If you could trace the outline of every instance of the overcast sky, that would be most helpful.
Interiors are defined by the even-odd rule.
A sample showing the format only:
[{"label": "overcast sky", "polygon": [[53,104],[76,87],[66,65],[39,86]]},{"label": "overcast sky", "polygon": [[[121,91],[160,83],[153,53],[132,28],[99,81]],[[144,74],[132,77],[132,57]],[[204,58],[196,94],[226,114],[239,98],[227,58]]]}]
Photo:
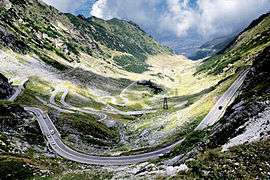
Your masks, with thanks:
[{"label": "overcast sky", "polygon": [[254,19],[270,10],[270,0],[96,0],[98,1],[90,0],[42,0],[52,5],[62,11],[77,14],[81,13],[87,16],[91,15],[105,19],[117,18],[131,20],[143,27],[147,31],[157,36],[167,34],[177,37],[184,38],[191,34],[203,37],[206,39],[210,39],[217,36],[228,35],[246,26]]}]

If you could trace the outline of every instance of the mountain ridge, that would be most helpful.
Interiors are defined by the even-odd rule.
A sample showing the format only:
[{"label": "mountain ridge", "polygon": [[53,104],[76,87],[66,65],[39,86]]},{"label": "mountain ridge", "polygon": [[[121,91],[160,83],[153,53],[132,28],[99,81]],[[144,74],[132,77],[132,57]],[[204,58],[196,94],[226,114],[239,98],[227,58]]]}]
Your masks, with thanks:
[{"label": "mountain ridge", "polygon": [[245,31],[241,32],[230,44],[221,51],[215,55],[209,58],[205,59],[201,65],[198,69],[198,72],[206,72],[210,74],[221,74],[234,69],[242,67],[246,65],[250,65],[257,54],[261,53],[270,43],[270,35],[269,37],[270,30],[269,26],[270,22],[270,13],[263,15],[256,20],[255,20],[247,27]]},{"label": "mountain ridge", "polygon": [[225,48],[219,51],[218,54],[224,53],[227,50],[236,43],[237,40],[239,36],[240,36],[245,32],[253,28],[263,21],[266,17],[270,15],[270,12],[267,13],[262,15],[256,19],[251,22],[248,27],[247,27],[236,36],[229,44],[225,46]]},{"label": "mountain ridge", "polygon": [[[87,179],[126,179],[130,178],[161,179],[173,178],[178,179],[204,179],[240,178],[247,179],[268,177],[270,173],[269,164],[269,104],[269,87],[270,25],[270,15],[265,16],[259,23],[251,25],[242,33],[228,50],[202,61],[192,61],[180,56],[176,56],[166,47],[160,45],[136,25],[130,22],[115,19],[108,21],[96,18],[88,18],[61,13],[52,7],[35,0],[5,0],[4,6],[0,6],[0,69],[4,76],[0,76],[0,96],[1,94],[1,78],[6,86],[2,89],[15,88],[27,79],[27,83],[15,101],[7,101],[8,95],[0,102],[0,173],[5,178],[21,179],[46,177],[54,179],[72,179],[76,178]],[[162,154],[153,161],[122,167],[97,167],[69,161],[56,155],[52,149],[57,131],[63,144],[81,153],[94,155],[98,157],[111,156],[117,157],[122,156],[128,157],[136,154],[140,156],[169,146],[182,139],[181,143],[168,154]],[[210,111],[220,113],[225,112],[224,116],[212,126],[202,130],[194,130],[202,121]],[[248,76],[239,77],[245,82],[238,92],[228,90],[237,88],[238,75],[249,70]],[[38,118],[44,119],[46,131],[44,138],[38,125]],[[42,114],[24,110],[23,107],[31,107],[41,109]],[[222,94],[224,102],[235,99],[230,105],[218,102]],[[48,126],[45,119],[53,121]],[[13,80],[14,88],[7,80]],[[54,132],[50,127],[53,123],[55,127]]]},{"label": "mountain ridge", "polygon": [[[22,53],[26,53],[31,50],[47,62],[51,62],[51,64],[57,66],[57,63],[43,51],[46,50],[53,51],[56,55],[65,60],[70,62],[79,61],[81,53],[85,53],[95,58],[110,58],[112,52],[119,53],[115,57],[114,62],[121,67],[129,71],[133,71],[133,66],[136,66],[134,71],[143,72],[147,69],[145,62],[148,56],[160,54],[172,54],[171,50],[166,47],[160,45],[151,37],[134,24],[126,21],[115,19],[108,21],[95,18],[84,18],[81,16],[75,16],[71,14],[67,14],[61,13],[51,6],[48,6],[40,1],[34,0],[23,1],[11,0],[6,0],[7,6],[2,5],[1,14],[1,42],[7,42],[2,45],[10,47]],[[130,59],[130,68],[125,68],[121,62],[124,59]],[[142,64],[137,67],[133,61]],[[140,67],[145,70],[139,71]],[[34,23],[34,19],[39,23]]]}]

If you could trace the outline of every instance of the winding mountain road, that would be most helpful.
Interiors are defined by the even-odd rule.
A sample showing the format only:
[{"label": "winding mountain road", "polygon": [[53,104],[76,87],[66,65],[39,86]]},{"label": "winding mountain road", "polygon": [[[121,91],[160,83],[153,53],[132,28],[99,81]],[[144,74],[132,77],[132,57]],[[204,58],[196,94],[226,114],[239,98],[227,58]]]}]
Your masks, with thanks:
[{"label": "winding mountain road", "polygon": [[38,122],[41,128],[42,132],[46,137],[48,139],[49,143],[54,151],[59,155],[67,159],[78,162],[87,164],[102,165],[113,165],[111,166],[117,165],[117,166],[121,165],[125,165],[138,163],[147,161],[153,159],[154,159],[166,153],[170,152],[170,150],[174,148],[177,144],[180,144],[183,140],[177,142],[172,145],[169,146],[156,151],[141,154],[137,155],[124,156],[114,157],[106,157],[83,154],[72,149],[67,146],[62,142],[61,137],[56,128],[51,120],[41,109],[30,107],[25,107],[25,110],[31,112],[37,116]]},{"label": "winding mountain road", "polygon": [[236,98],[238,90],[239,90],[243,83],[249,71],[249,68],[241,73],[237,79],[223,95],[222,95],[208,114],[203,120],[197,127],[195,130],[202,130],[206,128],[215,124],[224,114],[227,108],[233,101]]},{"label": "winding mountain road", "polygon": [[[99,121],[103,121],[107,119],[109,117],[106,114],[91,108],[84,109],[75,107],[67,103],[66,103],[65,99],[69,92],[67,89],[63,89],[61,90],[55,90],[50,98],[50,103],[56,106],[58,106],[55,100],[57,94],[61,92],[63,92],[62,96],[61,97],[60,102],[63,106],[66,110],[67,109],[84,113],[88,114],[92,114],[98,116],[99,118],[98,122]],[[63,110],[65,110],[60,107],[59,108]]]},{"label": "winding mountain road", "polygon": [[65,108],[70,109],[81,112],[91,114],[96,115],[100,117],[100,121],[107,119],[107,117],[106,113],[116,114],[124,115],[129,116],[133,116],[145,114],[154,113],[158,111],[156,110],[147,109],[149,110],[128,111],[122,111],[110,105],[107,105],[107,109],[106,112],[93,109],[94,108],[78,108],[73,106],[69,104],[65,101],[67,96],[69,92],[68,89],[64,89],[60,90],[57,90],[54,92],[50,98],[50,103],[56,105],[55,98],[58,92],[63,92],[60,102]]},{"label": "winding mountain road", "polygon": [[[25,107],[25,111],[26,110],[33,113],[37,118],[41,129],[43,134],[45,135],[54,151],[59,155],[66,159],[78,162],[87,164],[102,165],[125,165],[138,163],[148,161],[159,157],[169,152],[177,145],[182,143],[185,139],[182,139],[175,143],[171,145],[152,152],[144,153],[136,155],[113,157],[98,156],[85,154],[76,151],[70,148],[63,143],[61,139],[60,133],[59,133],[48,115],[46,114],[40,109],[32,107]],[[197,130],[201,130],[213,124],[219,120],[232,100],[237,96],[237,92],[240,88],[243,83],[248,71],[247,70],[240,74],[240,75],[237,79],[218,101],[216,104],[206,117],[196,129]],[[67,90],[64,94],[65,96],[62,96],[61,101],[64,100],[66,95],[68,92]],[[218,108],[222,106],[222,109]]]},{"label": "winding mountain road", "polygon": [[24,84],[29,80],[27,79],[23,81],[22,82],[16,89],[15,92],[8,100],[11,101],[15,101],[16,99],[21,93],[24,89]]}]

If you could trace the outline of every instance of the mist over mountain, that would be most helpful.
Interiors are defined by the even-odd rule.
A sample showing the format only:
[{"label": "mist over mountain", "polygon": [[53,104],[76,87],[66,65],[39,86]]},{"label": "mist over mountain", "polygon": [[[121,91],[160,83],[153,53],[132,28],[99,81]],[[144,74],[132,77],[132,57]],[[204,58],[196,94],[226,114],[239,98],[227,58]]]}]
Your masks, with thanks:
[{"label": "mist over mountain", "polygon": [[96,16],[100,18],[109,19],[114,17],[118,18],[131,20],[138,24],[160,42],[172,48],[176,53],[183,54],[189,57],[199,50],[197,48],[208,42],[220,37],[228,37],[227,41],[232,35],[236,35],[248,25],[253,19],[257,18],[262,14],[268,12],[270,8],[270,2],[266,0],[260,0],[256,1],[250,0],[242,0],[234,1],[220,0],[216,1],[206,0],[190,0],[180,1],[176,0],[158,1],[150,1],[141,0],[134,2],[128,2],[120,0],[116,1],[106,0],[99,0],[92,7],[91,15]]},{"label": "mist over mountain", "polygon": [[[92,0],[80,0],[74,5],[70,0],[65,0],[60,3],[56,1],[45,0],[43,1],[56,7],[64,12],[69,12],[75,14],[82,14],[86,16],[95,16],[99,18],[106,19],[118,18],[133,22],[140,25],[143,29],[161,43],[173,49],[177,54],[181,54],[193,58],[195,54],[202,50],[199,48],[209,41],[215,42],[214,40],[221,37],[228,37],[227,39],[223,38],[225,43],[230,40],[230,36],[235,36],[245,28],[252,20],[269,11],[270,7],[270,2],[266,0],[260,0],[256,1],[250,0],[246,1],[242,0],[234,1],[220,0],[216,1],[204,0],[187,0],[183,1],[175,0],[169,0],[163,1],[159,0],[155,1],[147,1],[143,0],[135,1],[128,1],[119,0],[115,1],[107,0],[100,0],[96,1]],[[204,58],[203,54],[206,55],[207,53],[200,53],[200,57]],[[215,52],[220,49],[212,49],[211,52]]]}]

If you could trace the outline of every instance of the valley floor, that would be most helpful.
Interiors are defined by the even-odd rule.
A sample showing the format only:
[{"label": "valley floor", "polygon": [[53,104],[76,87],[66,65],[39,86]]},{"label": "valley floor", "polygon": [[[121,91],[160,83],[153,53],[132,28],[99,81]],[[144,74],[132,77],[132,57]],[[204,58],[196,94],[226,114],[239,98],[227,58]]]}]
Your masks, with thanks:
[{"label": "valley floor", "polygon": [[[15,106],[20,105],[37,107],[48,113],[49,116],[58,129],[65,144],[79,151],[90,154],[111,156],[136,154],[152,150],[186,137],[182,145],[175,148],[171,155],[162,160],[166,164],[150,163],[113,168],[108,167],[97,170],[93,167],[70,162],[64,166],[55,165],[65,160],[59,159],[43,159],[43,155],[51,157],[55,156],[52,150],[42,143],[33,149],[31,143],[21,143],[21,134],[18,129],[18,144],[26,151],[17,157],[7,155],[1,156],[3,164],[8,163],[14,163],[14,167],[24,171],[25,175],[35,172],[40,176],[48,176],[53,177],[58,176],[70,178],[75,176],[85,178],[94,174],[98,178],[121,178],[133,176],[140,177],[156,176],[157,179],[164,176],[181,177],[217,177],[222,176],[220,168],[216,169],[211,168],[211,160],[207,159],[207,169],[203,170],[204,165],[201,159],[209,157],[199,153],[197,159],[174,167],[170,165],[178,161],[176,154],[183,154],[197,147],[197,142],[202,142],[207,135],[198,131],[192,132],[205,116],[217,100],[238,77],[229,73],[223,76],[212,77],[202,74],[194,76],[198,64],[187,60],[179,59],[183,66],[171,75],[174,79],[172,85],[159,79],[152,81],[165,89],[162,94],[154,94],[150,88],[139,85],[135,82],[149,79],[134,80],[130,78],[131,83],[127,83],[122,89],[117,90],[117,94],[103,91],[86,83],[79,82],[69,77],[58,72],[54,69],[48,69],[37,59],[2,51],[3,59],[9,58],[10,63],[1,62],[5,75],[12,79],[15,84],[22,86],[22,82],[26,82],[23,91],[19,93],[15,102],[9,102],[8,104]],[[265,122],[258,119],[246,127],[253,128],[236,137],[223,146],[224,149],[241,143],[241,136],[246,138],[248,133],[253,131],[260,124]],[[216,148],[205,152],[219,157],[226,157],[232,153],[239,153],[239,151],[230,150],[225,153]],[[6,145],[10,143],[10,129],[1,134],[1,143]],[[165,111],[162,107],[163,97],[168,97],[169,109]],[[51,164],[46,167],[40,167],[36,165],[37,160]],[[9,151],[13,153],[17,145],[10,145]],[[228,168],[225,175],[230,177],[231,168]],[[153,69],[163,65],[152,64]],[[267,110],[261,119],[267,119]],[[236,166],[240,167],[238,161],[232,160]],[[267,167],[261,176],[267,176]],[[51,169],[52,165],[58,167],[57,171]],[[262,149],[268,141],[262,142]],[[24,71],[24,76],[17,76]],[[64,170],[66,174],[58,174]],[[242,177],[248,177],[243,172]],[[248,144],[247,149],[253,146]],[[172,69],[173,64],[167,69]],[[175,88],[181,89],[180,93]],[[203,169],[197,170],[198,166]],[[66,171],[61,168],[70,169]],[[157,69],[152,72],[159,72]],[[41,131],[36,133],[41,135]]]},{"label": "valley floor", "polygon": [[[184,132],[187,125],[191,123],[197,124],[207,113],[215,102],[219,94],[225,91],[234,79],[233,77],[220,85],[217,83],[224,77],[200,75],[194,76],[199,62],[192,62],[180,56],[154,56],[147,61],[151,68],[142,74],[131,73],[127,72],[123,75],[120,69],[115,68],[116,74],[108,70],[106,79],[100,79],[101,73],[98,68],[91,69],[95,73],[88,77],[80,73],[80,69],[75,69],[80,66],[88,72],[92,67],[88,67],[82,63],[82,65],[76,65],[70,64],[74,69],[61,72],[51,67],[51,68],[35,57],[20,55],[10,51],[1,50],[1,71],[12,80],[14,84],[19,84],[26,79],[29,79],[25,90],[16,102],[26,106],[34,106],[39,107],[47,112],[55,122],[67,144],[84,152],[94,152],[98,154],[116,154],[127,153],[154,147],[160,144],[166,144],[175,141],[175,139],[180,137],[176,134]],[[164,92],[160,94],[154,94],[152,89],[138,84],[137,81],[150,80],[163,88]],[[168,97],[169,102],[169,110],[165,111],[162,109],[164,97]],[[63,111],[60,107],[69,104],[76,113],[71,113],[67,111]],[[87,124],[96,126],[99,132],[88,132]],[[107,80],[107,89],[95,86],[99,83],[103,84]],[[120,82],[123,88],[115,88],[115,82]],[[78,112],[75,108],[85,109]],[[81,137],[86,132],[87,138]],[[97,61],[95,66],[100,67]],[[66,97],[61,98],[64,92]],[[73,76],[79,76],[75,80]],[[121,78],[113,80],[115,77]]]}]

